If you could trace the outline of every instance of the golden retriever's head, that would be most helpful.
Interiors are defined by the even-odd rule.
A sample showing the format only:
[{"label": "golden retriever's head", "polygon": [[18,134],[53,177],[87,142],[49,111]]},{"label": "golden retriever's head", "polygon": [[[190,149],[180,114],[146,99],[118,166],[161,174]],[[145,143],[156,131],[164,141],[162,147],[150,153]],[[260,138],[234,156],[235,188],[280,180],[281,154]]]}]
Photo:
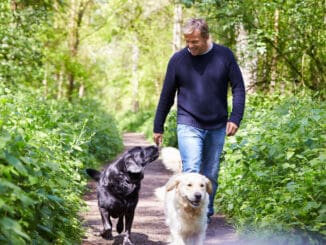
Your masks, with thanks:
[{"label": "golden retriever's head", "polygon": [[177,193],[181,198],[185,200],[194,208],[199,207],[203,202],[206,198],[206,194],[212,194],[212,185],[209,179],[202,175],[197,173],[182,173],[171,177],[166,186],[166,191],[172,191],[175,187]]}]

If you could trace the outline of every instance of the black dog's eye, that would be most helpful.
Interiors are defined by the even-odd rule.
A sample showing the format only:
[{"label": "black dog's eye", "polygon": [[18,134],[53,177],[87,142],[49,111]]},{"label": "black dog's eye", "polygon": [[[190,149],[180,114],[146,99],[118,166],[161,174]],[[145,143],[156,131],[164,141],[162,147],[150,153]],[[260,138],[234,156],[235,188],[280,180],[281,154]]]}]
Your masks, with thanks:
[{"label": "black dog's eye", "polygon": [[142,151],[140,153],[139,151],[139,156],[142,160],[145,156],[145,155],[143,151]]}]

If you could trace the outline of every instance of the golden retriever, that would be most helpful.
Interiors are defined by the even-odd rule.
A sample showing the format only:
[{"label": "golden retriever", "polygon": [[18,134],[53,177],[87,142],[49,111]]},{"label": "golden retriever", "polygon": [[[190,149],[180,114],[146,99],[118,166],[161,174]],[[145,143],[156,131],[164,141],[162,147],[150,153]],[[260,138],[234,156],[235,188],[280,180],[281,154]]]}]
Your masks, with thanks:
[{"label": "golden retriever", "polygon": [[165,207],[166,223],[169,227],[172,240],[171,244],[176,245],[202,245],[204,241],[207,225],[207,212],[209,200],[209,195],[212,191],[212,185],[208,178],[198,173],[182,173],[172,176],[166,185],[164,203],[165,201]]}]

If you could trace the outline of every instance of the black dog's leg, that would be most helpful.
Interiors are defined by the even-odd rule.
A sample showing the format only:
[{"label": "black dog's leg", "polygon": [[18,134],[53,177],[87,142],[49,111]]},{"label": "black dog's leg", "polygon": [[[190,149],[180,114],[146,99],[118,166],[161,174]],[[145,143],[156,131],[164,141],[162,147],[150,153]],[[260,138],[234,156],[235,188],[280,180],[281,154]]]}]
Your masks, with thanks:
[{"label": "black dog's leg", "polygon": [[133,223],[134,215],[135,209],[131,210],[127,213],[126,212],[125,219],[125,226],[126,224],[125,231],[125,235],[123,243],[123,245],[131,245],[135,244],[131,241],[130,235],[131,237],[131,228]]},{"label": "black dog's leg", "polygon": [[124,215],[120,216],[117,223],[117,228],[116,226],[117,231],[119,234],[123,231],[124,227],[124,219],[123,221],[124,216],[122,216]]},{"label": "black dog's leg", "polygon": [[101,235],[104,239],[111,240],[113,239],[112,232],[112,224],[110,219],[109,212],[104,208],[99,208],[100,210],[102,220],[103,228],[104,228],[101,234]]}]

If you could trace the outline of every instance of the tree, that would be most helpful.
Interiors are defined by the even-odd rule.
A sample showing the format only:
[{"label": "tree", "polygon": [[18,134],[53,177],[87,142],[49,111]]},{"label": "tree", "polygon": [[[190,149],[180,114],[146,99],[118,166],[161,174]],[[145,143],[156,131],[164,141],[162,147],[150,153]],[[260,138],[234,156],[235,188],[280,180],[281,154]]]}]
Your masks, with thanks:
[{"label": "tree", "polygon": [[[69,41],[69,49],[71,54],[71,58],[74,59],[77,57],[78,53],[79,46],[80,40],[80,30],[85,12],[87,8],[91,1],[92,0],[73,0],[71,1],[70,12],[70,17],[69,28],[71,31],[70,33],[68,43]],[[69,71],[68,74],[68,84],[67,97],[69,101],[71,101],[75,85],[75,75],[73,71]],[[81,84],[80,89],[80,91],[83,91],[84,86],[85,85]],[[81,97],[84,94],[80,94]]]},{"label": "tree", "polygon": [[[221,1],[217,0],[209,1],[200,1],[184,0],[183,3],[194,6],[200,10],[203,16],[207,16],[208,21],[214,34],[222,44],[225,44],[235,49],[235,43],[237,30],[239,26],[243,25],[244,29],[248,34],[248,46],[245,48],[250,51],[250,57],[257,57],[256,67],[252,70],[256,74],[255,89],[267,92],[280,91],[295,92],[304,88],[308,88],[319,93],[321,97],[326,98],[326,92],[323,85],[326,81],[325,69],[326,59],[325,54],[326,48],[324,44],[326,42],[325,23],[325,19],[326,7],[323,1],[310,0],[306,1],[297,1],[293,0],[285,1],[275,1],[271,2],[266,0],[262,1],[253,0],[237,1]],[[246,63],[248,57],[243,57],[239,56],[240,63]]]},{"label": "tree", "polygon": [[0,2],[0,44],[0,57],[1,61],[0,70],[0,81],[10,86],[26,85],[31,86],[39,86],[43,78],[42,67],[42,59],[44,56],[42,43],[42,38],[47,29],[52,17],[52,8],[47,1],[39,1],[37,4],[29,1],[23,1],[5,0]]}]

